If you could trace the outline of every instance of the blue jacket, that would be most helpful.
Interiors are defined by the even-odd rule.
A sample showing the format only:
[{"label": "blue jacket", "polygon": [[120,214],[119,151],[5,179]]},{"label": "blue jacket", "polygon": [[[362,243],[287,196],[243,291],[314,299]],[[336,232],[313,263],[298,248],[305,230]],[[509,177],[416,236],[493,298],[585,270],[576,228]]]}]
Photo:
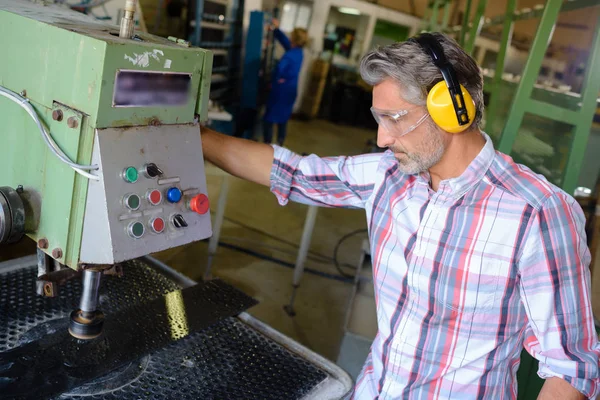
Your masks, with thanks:
[{"label": "blue jacket", "polygon": [[288,121],[291,116],[292,111],[297,95],[298,79],[303,59],[303,49],[298,47],[292,48],[290,40],[278,29],[274,29],[274,36],[286,50],[273,73],[272,78],[272,88],[267,103],[267,107],[264,120],[273,123],[284,123]]}]

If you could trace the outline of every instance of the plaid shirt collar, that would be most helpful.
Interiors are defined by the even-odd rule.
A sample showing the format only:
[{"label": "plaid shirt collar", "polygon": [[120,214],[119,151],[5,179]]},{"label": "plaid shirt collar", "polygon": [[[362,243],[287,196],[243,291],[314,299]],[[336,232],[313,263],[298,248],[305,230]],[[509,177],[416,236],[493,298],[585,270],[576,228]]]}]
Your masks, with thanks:
[{"label": "plaid shirt collar", "polygon": [[[475,159],[474,159],[460,176],[441,181],[438,188],[438,197],[447,197],[448,200],[454,201],[460,198],[474,186],[480,182],[484,178],[494,159],[496,152],[491,138],[485,133],[480,132],[486,141],[485,145]],[[418,182],[425,185],[429,186],[430,177],[429,172],[424,172],[417,175]]]}]

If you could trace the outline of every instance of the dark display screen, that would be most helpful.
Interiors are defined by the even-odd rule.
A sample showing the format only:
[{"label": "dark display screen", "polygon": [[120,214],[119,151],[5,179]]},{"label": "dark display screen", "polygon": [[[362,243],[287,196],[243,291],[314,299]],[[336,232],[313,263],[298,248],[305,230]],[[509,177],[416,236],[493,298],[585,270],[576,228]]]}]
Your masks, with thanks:
[{"label": "dark display screen", "polygon": [[191,86],[191,75],[186,73],[171,73],[117,70],[114,89],[113,104],[114,107],[137,107],[160,106],[181,106],[188,103]]}]

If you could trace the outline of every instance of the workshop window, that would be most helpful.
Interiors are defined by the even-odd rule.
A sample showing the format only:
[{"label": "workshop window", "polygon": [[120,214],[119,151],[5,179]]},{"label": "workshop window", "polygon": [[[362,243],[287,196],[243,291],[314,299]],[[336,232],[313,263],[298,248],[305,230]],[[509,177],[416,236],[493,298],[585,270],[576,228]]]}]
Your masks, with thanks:
[{"label": "workshop window", "polygon": [[280,29],[285,32],[291,32],[295,28],[301,28],[308,29],[312,12],[312,6],[310,5],[299,2],[291,1],[286,1],[283,7],[280,25]]}]

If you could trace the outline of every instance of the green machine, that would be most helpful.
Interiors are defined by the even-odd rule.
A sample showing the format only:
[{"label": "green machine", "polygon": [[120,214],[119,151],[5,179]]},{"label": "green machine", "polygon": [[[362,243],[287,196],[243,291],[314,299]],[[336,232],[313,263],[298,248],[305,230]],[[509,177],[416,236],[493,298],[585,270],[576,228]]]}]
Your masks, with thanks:
[{"label": "green machine", "polygon": [[46,5],[25,0],[0,0],[0,110],[2,154],[0,158],[0,243],[15,242],[25,235],[38,242],[38,294],[55,297],[59,283],[70,274],[83,274],[83,291],[80,309],[73,312],[70,331],[75,337],[94,338],[102,331],[103,314],[97,310],[98,287],[103,273],[113,272],[120,262],[206,238],[212,235],[199,125],[206,118],[213,54],[177,38],[173,41],[132,31],[135,2],[128,0],[120,29],[58,5]]}]

